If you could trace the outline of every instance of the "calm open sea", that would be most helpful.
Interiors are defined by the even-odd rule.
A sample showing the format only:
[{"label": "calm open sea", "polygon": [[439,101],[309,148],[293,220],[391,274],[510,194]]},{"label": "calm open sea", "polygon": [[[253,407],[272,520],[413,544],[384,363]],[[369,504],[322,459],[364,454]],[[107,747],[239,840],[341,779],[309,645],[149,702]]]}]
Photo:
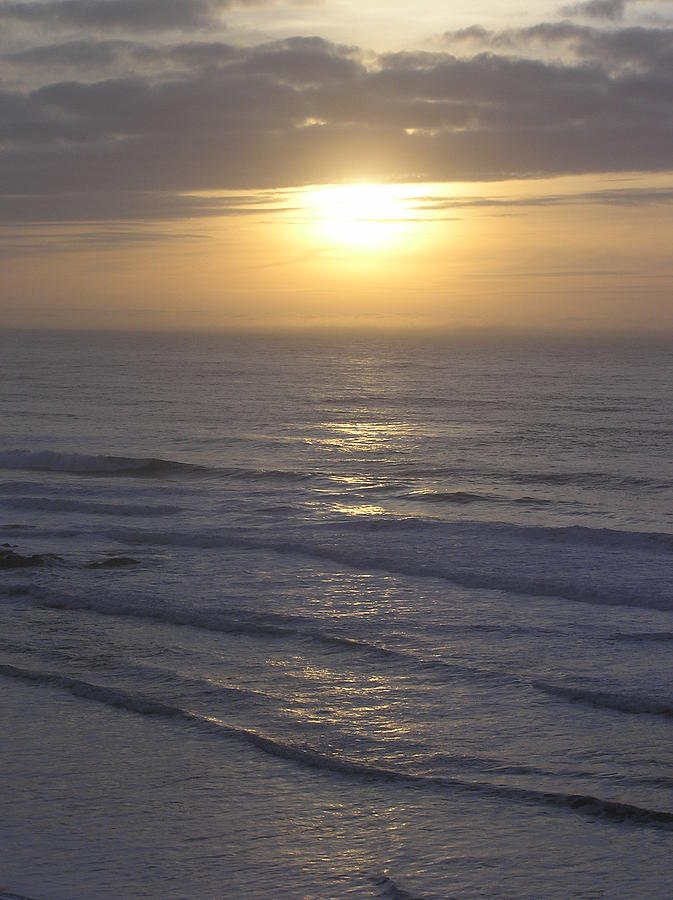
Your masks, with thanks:
[{"label": "calm open sea", "polygon": [[[0,545],[0,659],[1,707],[0,892],[39,899],[168,898],[666,898],[673,893],[673,346],[617,343],[517,343],[380,336],[301,337],[8,333],[0,334]],[[34,567],[16,568],[14,554],[39,557]]]}]

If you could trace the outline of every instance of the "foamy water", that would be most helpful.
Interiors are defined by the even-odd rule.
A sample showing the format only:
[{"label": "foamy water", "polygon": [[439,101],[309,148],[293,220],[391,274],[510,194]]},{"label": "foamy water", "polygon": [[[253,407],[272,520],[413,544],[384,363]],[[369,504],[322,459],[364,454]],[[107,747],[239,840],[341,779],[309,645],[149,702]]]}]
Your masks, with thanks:
[{"label": "foamy water", "polygon": [[393,338],[249,338],[4,334],[1,342],[0,544],[42,565],[0,570],[0,669],[5,723],[0,893],[48,898],[135,897],[663,897],[671,894],[670,855],[673,848],[673,457],[673,347],[595,344],[522,345]]}]

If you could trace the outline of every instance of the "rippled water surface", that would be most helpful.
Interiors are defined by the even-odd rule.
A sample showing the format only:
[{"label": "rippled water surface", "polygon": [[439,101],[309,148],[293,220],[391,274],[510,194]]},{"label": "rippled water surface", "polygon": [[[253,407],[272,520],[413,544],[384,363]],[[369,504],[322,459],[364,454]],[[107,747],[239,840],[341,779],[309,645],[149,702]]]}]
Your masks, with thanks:
[{"label": "rippled water surface", "polygon": [[232,337],[6,333],[0,336],[0,672],[3,712],[0,892],[39,898],[197,897],[324,898],[569,897],[665,897],[673,894],[670,861],[673,845],[673,346],[606,343],[505,343],[394,337]]}]

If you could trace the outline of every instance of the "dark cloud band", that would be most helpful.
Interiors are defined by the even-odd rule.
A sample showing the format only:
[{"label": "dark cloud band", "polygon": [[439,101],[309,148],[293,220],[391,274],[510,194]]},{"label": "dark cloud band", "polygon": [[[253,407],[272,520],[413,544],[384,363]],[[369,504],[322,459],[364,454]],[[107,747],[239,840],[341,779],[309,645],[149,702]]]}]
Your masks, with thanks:
[{"label": "dark cloud band", "polygon": [[[165,197],[196,190],[280,187],[357,178],[442,181],[526,178],[571,173],[673,170],[673,28],[601,29],[562,22],[496,33],[477,28],[447,35],[451,52],[386,54],[373,59],[354,49],[315,38],[300,38],[245,48],[214,40],[174,43],[86,38],[25,48],[0,59],[0,66],[19,74],[17,87],[0,93],[0,193],[11,197],[16,216],[22,203],[39,219],[39,209],[61,205],[63,217],[83,217],[82,196],[95,196],[100,217],[118,210],[120,196],[138,199],[138,209],[148,209],[147,196]],[[27,67],[33,80],[41,69],[46,74],[36,86],[20,88],[20,73]],[[535,59],[529,50],[536,42],[546,50]],[[163,203],[180,215],[186,205]],[[66,66],[66,76],[56,80],[51,73]],[[86,0],[59,0],[57,7]]]}]

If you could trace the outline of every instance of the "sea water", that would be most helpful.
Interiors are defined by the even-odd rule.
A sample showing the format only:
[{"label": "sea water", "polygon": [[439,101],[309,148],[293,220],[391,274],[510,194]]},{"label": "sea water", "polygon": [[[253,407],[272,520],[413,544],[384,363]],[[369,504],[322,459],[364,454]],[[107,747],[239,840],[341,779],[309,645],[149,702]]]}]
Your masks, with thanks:
[{"label": "sea water", "polygon": [[660,342],[515,340],[384,335],[146,335],[6,332],[0,336],[0,545],[38,565],[0,570],[1,787],[0,792],[0,894],[38,898],[222,898],[670,897],[673,892],[673,453],[673,345]]}]

